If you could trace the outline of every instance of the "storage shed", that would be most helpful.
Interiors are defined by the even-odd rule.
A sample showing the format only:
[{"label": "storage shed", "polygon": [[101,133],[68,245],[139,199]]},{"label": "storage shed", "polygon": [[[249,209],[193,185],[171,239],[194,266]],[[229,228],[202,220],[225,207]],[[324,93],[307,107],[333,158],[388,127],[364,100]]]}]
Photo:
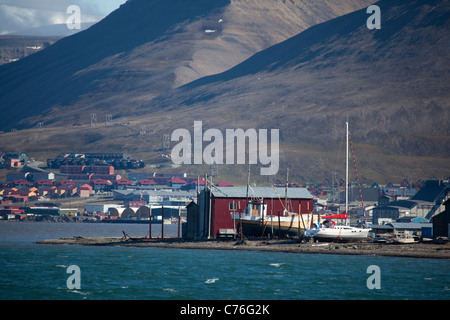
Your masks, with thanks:
[{"label": "storage shed", "polygon": [[[213,186],[211,190],[207,189],[201,192],[199,196],[197,205],[192,205],[189,211],[186,234],[191,234],[189,227],[195,226],[199,238],[217,237],[220,229],[233,229],[235,226],[232,217],[233,212],[245,211],[246,203],[256,200],[266,208],[268,216],[274,216],[282,215],[286,207],[289,212],[296,213],[308,214],[314,210],[313,197],[307,189],[303,188],[289,188],[286,195],[286,188],[261,187],[221,187]],[[191,219],[195,219],[195,221],[188,221]]]}]

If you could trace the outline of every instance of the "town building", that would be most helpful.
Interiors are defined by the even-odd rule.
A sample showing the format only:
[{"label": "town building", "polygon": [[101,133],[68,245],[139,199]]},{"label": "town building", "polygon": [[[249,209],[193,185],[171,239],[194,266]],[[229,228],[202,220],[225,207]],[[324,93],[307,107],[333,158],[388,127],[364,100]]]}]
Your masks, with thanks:
[{"label": "town building", "polygon": [[425,181],[424,186],[410,199],[417,202],[418,210],[422,212],[417,216],[422,216],[429,220],[431,219],[434,214],[441,212],[445,210],[444,202],[449,198],[450,194],[450,182],[446,182],[441,180],[428,180],[430,181]]},{"label": "town building", "polygon": [[403,200],[389,201],[390,197],[386,196],[382,196],[377,207],[373,208],[372,213],[372,224],[382,224],[396,221],[400,218],[407,217],[420,217],[425,218],[428,222],[432,218],[434,214],[441,212],[445,209],[443,203],[448,198],[450,191],[450,183],[436,180],[425,181],[425,182],[420,190],[409,200]]},{"label": "town building", "polygon": [[144,178],[146,179],[142,179],[138,180],[137,184],[135,185],[142,187],[149,187],[154,186],[156,185],[155,181],[151,180],[152,179]]},{"label": "town building", "polygon": [[114,184],[116,189],[127,189],[133,186],[133,182],[127,179],[123,178],[121,179],[115,180]]},{"label": "town building", "polygon": [[80,197],[88,197],[92,195],[93,194],[93,190],[92,186],[88,184],[84,184],[78,188],[78,192]]},{"label": "town building", "polygon": [[392,236],[411,236],[417,239],[421,238],[425,235],[429,235],[430,231],[428,231],[432,229],[432,224],[425,222],[391,222],[386,224],[378,225],[371,225],[371,233],[374,237],[391,235]]},{"label": "town building", "polygon": [[185,205],[194,198],[196,197],[196,192],[190,191],[184,191],[167,189],[163,190],[134,190],[131,189],[127,190],[112,190],[114,200],[119,200],[127,202],[134,201],[143,201],[147,204],[154,205],[163,205],[167,206],[172,205],[177,205],[180,201],[185,203]]},{"label": "town building", "polygon": [[2,167],[9,168],[15,168],[24,166],[29,160],[29,156],[24,152],[10,152],[4,153],[0,152],[0,157],[2,165]]},{"label": "town building", "polygon": [[314,209],[313,197],[309,191],[304,188],[288,188],[286,193],[286,188],[262,187],[221,187],[213,186],[202,191],[199,196],[197,203],[187,205],[187,212],[186,237],[199,238],[217,238],[221,229],[236,229],[236,220],[233,219],[233,214],[245,210],[246,204],[255,201],[266,208],[267,216],[271,216],[276,217],[284,214],[285,208],[292,213],[297,213],[307,214],[311,213]]},{"label": "town building", "polygon": [[444,204],[445,208],[445,210],[436,215],[432,218],[433,230],[433,235],[436,237],[443,237],[450,238],[450,199],[447,199]]},{"label": "town building", "polygon": [[187,181],[183,179],[177,177],[173,177],[175,178],[171,178],[168,182],[168,185],[174,189],[179,189],[187,183]]},{"label": "town building", "polygon": [[72,165],[64,165],[60,167],[60,173],[65,174],[71,175],[72,174],[86,174],[107,175],[113,175],[114,173],[114,167],[112,166],[92,166]]}]

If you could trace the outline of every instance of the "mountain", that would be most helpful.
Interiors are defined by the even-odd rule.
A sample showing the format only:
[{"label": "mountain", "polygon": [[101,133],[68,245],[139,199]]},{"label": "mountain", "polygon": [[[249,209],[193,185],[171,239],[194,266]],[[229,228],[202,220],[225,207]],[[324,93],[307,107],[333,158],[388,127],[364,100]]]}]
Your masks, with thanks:
[{"label": "mountain", "polygon": [[47,47],[59,39],[61,37],[43,36],[29,36],[7,35],[2,35],[0,38],[0,65],[6,64],[23,58]]},{"label": "mountain", "polygon": [[[0,150],[11,146],[37,154],[42,157],[68,150],[93,150],[129,152],[144,158],[156,166],[167,163],[160,157],[161,137],[179,128],[192,129],[193,121],[203,121],[203,129],[252,128],[280,129],[280,180],[285,178],[286,168],[290,168],[290,177],[301,180],[331,178],[333,171],[343,171],[342,155],[345,121],[349,121],[360,177],[364,182],[406,179],[411,180],[447,176],[450,171],[449,102],[449,30],[450,14],[449,1],[393,0],[375,3],[381,8],[381,29],[367,29],[367,4],[359,2],[341,12],[330,2],[277,1],[274,10],[267,10],[275,2],[269,1],[197,2],[197,6],[163,20],[161,12],[171,12],[174,7],[183,8],[183,1],[167,5],[154,0],[147,5],[156,10],[151,19],[134,17],[135,34],[123,19],[130,21],[130,13],[152,12],[143,1],[133,0],[90,29],[59,41],[47,49],[0,69],[0,104],[18,106],[5,114],[2,125],[8,127],[32,126],[42,120],[44,127],[4,134],[0,142]],[[220,176],[246,181],[246,166],[219,166]],[[93,111],[100,118],[109,112],[113,115],[114,125],[85,125]],[[182,168],[189,173],[203,174],[208,167],[195,165]],[[165,22],[157,29],[148,26],[147,33],[139,33],[148,21]],[[72,126],[76,113],[84,118],[81,128]],[[315,17],[319,12],[318,21],[303,25],[308,17]],[[25,109],[35,101],[36,110]],[[320,16],[331,12],[336,18]],[[15,81],[3,81],[6,76]],[[19,124],[19,116],[25,119]]]},{"label": "mountain", "polygon": [[344,0],[337,5],[331,0],[309,1],[240,0],[236,1],[224,0],[211,1],[203,0],[188,1],[178,0],[132,0],[123,5],[104,19],[87,30],[62,39],[47,49],[14,63],[0,67],[0,105],[10,110],[0,118],[0,130],[31,127],[42,121],[48,124],[72,120],[76,114],[82,115],[96,112],[100,115],[111,114],[115,118],[126,116],[126,110],[172,89],[204,76],[224,71],[248,58],[255,53],[292,36],[316,24],[364,7],[370,2],[366,0]]},{"label": "mountain", "polygon": [[450,37],[450,1],[378,1],[382,14],[382,26],[380,30],[369,30],[365,24],[369,16],[365,9],[357,11],[312,27],[296,36],[262,51],[240,64],[223,73],[199,79],[154,100],[143,111],[142,116],[151,109],[166,110],[172,108],[174,113],[189,110],[183,115],[186,122],[203,119],[212,128],[222,128],[240,126],[262,128],[280,128],[283,145],[292,147],[289,163],[307,167],[304,172],[317,172],[318,154],[310,151],[307,156],[300,156],[306,151],[297,148],[329,150],[341,142],[345,122],[349,120],[352,135],[364,152],[371,150],[372,154],[360,155],[372,176],[395,171],[392,167],[401,168],[402,175],[419,177],[419,172],[440,172],[448,176],[450,151]]}]

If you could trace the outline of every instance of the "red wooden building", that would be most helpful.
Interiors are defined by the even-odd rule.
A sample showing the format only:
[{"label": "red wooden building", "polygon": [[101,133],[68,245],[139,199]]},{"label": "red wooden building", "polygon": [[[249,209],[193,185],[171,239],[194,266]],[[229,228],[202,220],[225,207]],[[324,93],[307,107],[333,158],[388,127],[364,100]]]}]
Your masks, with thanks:
[{"label": "red wooden building", "polygon": [[233,229],[235,221],[233,223],[233,210],[238,216],[239,210],[244,211],[247,203],[256,202],[264,208],[266,217],[283,215],[287,204],[287,210],[292,213],[296,213],[309,214],[313,211],[314,206],[313,201],[313,197],[309,191],[305,188],[288,188],[286,194],[286,188],[260,187],[255,187],[251,188],[243,187],[219,187],[215,186],[210,190],[202,191],[199,196],[197,205],[194,210],[188,211],[186,230],[187,238],[198,238],[217,237],[220,229]]}]

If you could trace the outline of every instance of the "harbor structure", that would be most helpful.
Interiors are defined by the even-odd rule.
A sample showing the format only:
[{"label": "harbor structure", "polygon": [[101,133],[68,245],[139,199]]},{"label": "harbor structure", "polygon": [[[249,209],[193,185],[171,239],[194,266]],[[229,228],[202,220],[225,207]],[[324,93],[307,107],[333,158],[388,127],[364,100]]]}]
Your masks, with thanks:
[{"label": "harbor structure", "polygon": [[448,199],[444,202],[445,210],[436,215],[432,218],[433,230],[433,235],[437,237],[445,237],[450,238],[450,199]]}]

